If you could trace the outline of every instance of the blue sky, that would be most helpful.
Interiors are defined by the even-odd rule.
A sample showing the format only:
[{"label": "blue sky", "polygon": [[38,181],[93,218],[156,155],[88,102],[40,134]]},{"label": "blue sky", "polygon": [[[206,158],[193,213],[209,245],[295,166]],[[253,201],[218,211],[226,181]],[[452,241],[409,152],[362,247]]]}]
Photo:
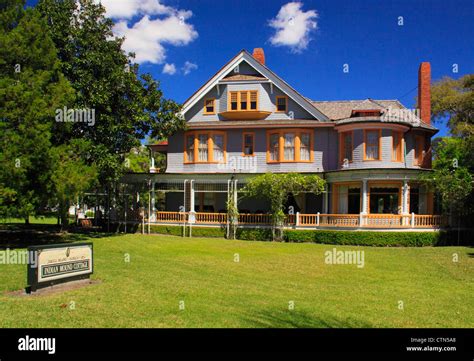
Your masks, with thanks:
[{"label": "blue sky", "polygon": [[[369,97],[377,99],[398,99],[408,107],[414,107],[419,62],[431,61],[433,80],[448,76],[456,78],[474,71],[474,0],[431,1],[413,0],[398,1],[354,0],[303,1],[285,8],[289,1],[209,0],[101,0],[117,24],[116,33],[128,37],[127,49],[136,50],[142,71],[151,73],[160,81],[166,97],[182,102],[198,88],[243,47],[251,52],[254,47],[264,47],[267,65],[303,95],[315,100],[363,99]],[[292,29],[285,28],[288,13],[293,17]],[[344,63],[349,65],[349,73],[343,72]],[[441,129],[440,135],[446,134],[445,126],[438,125]],[[453,72],[454,63],[458,68],[458,73]]]}]

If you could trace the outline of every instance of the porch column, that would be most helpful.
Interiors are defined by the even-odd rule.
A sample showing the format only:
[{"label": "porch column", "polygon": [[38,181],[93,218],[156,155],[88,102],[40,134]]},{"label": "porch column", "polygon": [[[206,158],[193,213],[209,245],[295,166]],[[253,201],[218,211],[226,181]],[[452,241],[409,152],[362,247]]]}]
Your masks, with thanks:
[{"label": "porch column", "polygon": [[235,207],[238,209],[238,190],[237,185],[238,181],[237,178],[234,182],[233,193],[234,201],[233,199]]},{"label": "porch column", "polygon": [[412,223],[410,218],[409,215],[409,208],[408,204],[410,188],[407,180],[404,180],[402,190],[402,207],[401,212],[403,217],[402,220],[402,225],[407,226]]},{"label": "porch column", "polygon": [[402,214],[408,214],[409,209],[408,208],[409,190],[408,180],[404,180],[402,192]]},{"label": "porch column", "polygon": [[190,180],[190,204],[189,219],[189,223],[194,223],[195,221],[195,197],[194,184],[194,180]]},{"label": "porch column", "polygon": [[361,213],[363,214],[367,214],[368,212],[367,196],[368,194],[368,181],[367,179],[363,179],[362,182],[362,208]]},{"label": "porch column", "polygon": [[151,196],[151,212],[152,210],[150,220],[154,222],[156,221],[156,216],[155,195],[155,183],[156,182],[152,181]]}]

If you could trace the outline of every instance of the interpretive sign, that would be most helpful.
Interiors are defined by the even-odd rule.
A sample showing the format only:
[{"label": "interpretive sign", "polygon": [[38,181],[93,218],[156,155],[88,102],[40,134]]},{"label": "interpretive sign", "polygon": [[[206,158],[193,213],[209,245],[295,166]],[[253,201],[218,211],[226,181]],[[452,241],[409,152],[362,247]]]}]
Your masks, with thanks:
[{"label": "interpretive sign", "polygon": [[80,243],[60,244],[41,246],[32,246],[28,247],[28,252],[34,252],[36,261],[34,264],[28,264],[27,277],[28,285],[26,289],[28,293],[44,287],[75,280],[87,278],[93,273],[93,244],[89,242],[87,243]]}]

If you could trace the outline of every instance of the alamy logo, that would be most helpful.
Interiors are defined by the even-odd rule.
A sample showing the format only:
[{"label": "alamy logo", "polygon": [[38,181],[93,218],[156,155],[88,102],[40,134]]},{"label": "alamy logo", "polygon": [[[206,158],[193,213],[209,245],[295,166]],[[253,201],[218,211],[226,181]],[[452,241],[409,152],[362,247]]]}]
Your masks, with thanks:
[{"label": "alamy logo", "polygon": [[86,123],[90,126],[94,126],[95,122],[95,109],[84,108],[82,109],[68,109],[65,105],[63,109],[60,108],[56,109],[56,113],[55,118],[56,122],[81,122]]},{"label": "alamy logo", "polygon": [[357,268],[363,268],[365,264],[365,256],[364,251],[346,251],[338,250],[334,247],[333,249],[324,253],[325,257],[325,263],[333,265],[345,265],[349,264],[350,265],[354,264],[357,265]]},{"label": "alamy logo", "polygon": [[55,354],[55,338],[39,338],[29,337],[27,334],[25,337],[18,340],[18,351],[46,351],[50,354]]},{"label": "alamy logo", "polygon": [[255,173],[257,170],[257,157],[245,157],[241,156],[239,157],[233,156],[229,156],[226,163],[217,163],[217,169],[232,172]]},{"label": "alamy logo", "polygon": [[382,113],[381,120],[385,122],[402,122],[417,125],[419,125],[420,121],[420,109],[401,109],[389,107]]},{"label": "alamy logo", "polygon": [[37,267],[38,254],[37,251],[17,250],[12,250],[8,248],[5,250],[0,251],[0,264],[27,264],[32,265],[33,269]]}]

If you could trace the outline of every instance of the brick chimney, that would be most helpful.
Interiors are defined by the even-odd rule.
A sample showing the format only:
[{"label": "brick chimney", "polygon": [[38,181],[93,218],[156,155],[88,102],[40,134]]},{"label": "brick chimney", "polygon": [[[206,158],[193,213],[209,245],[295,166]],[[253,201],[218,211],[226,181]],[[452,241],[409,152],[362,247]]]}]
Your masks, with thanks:
[{"label": "brick chimney", "polygon": [[253,51],[253,57],[263,65],[265,65],[265,56],[263,48],[255,48]]},{"label": "brick chimney", "polygon": [[430,86],[431,80],[431,68],[429,62],[424,62],[420,64],[418,76],[418,108],[420,111],[420,117],[423,122],[430,124],[431,112]]}]

